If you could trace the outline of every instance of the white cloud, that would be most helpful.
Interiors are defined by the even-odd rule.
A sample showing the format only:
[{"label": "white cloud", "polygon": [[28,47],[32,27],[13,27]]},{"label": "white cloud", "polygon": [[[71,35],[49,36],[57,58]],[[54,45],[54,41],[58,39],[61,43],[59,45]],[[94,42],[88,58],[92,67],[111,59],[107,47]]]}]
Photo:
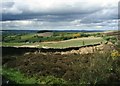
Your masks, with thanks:
[{"label": "white cloud", "polygon": [[[7,20],[6,21],[2,21],[3,27],[5,29],[12,28],[33,29],[93,29],[105,29],[107,28],[112,29],[117,27],[117,23],[115,19],[119,16],[117,16],[118,12],[118,1],[120,0],[3,0],[2,3],[2,9],[0,12],[2,12],[3,16],[3,20]],[[13,20],[15,21],[12,21]]]},{"label": "white cloud", "polygon": [[[10,8],[9,6],[6,10],[3,5],[3,9],[4,9],[3,13],[17,13],[19,14],[28,12],[39,13],[60,13],[64,12],[68,13],[72,12],[70,13],[80,13],[78,12],[82,13],[87,12],[91,11],[89,12],[94,12],[94,11],[102,9],[104,7],[112,7],[117,5],[118,0],[83,0],[85,1],[81,0],[11,0],[13,1],[10,1],[14,3]],[[6,3],[4,2],[9,3],[11,2],[9,1],[9,2],[6,0],[2,2]]]},{"label": "white cloud", "polygon": [[28,29],[35,29],[42,30],[49,29],[53,30],[60,29],[73,29],[71,30],[76,29],[104,29],[108,30],[110,29],[115,30],[113,29],[118,29],[117,24],[118,20],[107,20],[103,22],[99,23],[90,23],[84,24],[86,23],[80,23],[80,20],[75,20],[70,22],[68,21],[61,22],[63,21],[57,22],[42,21],[38,21],[34,19],[32,20],[23,20],[17,21],[19,20],[13,21],[5,21],[1,22],[5,30],[6,29],[19,29],[23,30]]}]

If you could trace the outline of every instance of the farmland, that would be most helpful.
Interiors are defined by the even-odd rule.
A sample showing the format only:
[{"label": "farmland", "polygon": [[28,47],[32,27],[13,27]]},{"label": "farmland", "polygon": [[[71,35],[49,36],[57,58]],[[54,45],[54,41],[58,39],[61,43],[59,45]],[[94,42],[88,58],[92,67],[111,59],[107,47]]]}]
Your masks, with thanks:
[{"label": "farmland", "polygon": [[[36,47],[42,48],[43,46],[51,48],[59,48],[74,47],[78,47],[86,45],[90,45],[100,43],[105,43],[105,40],[100,37],[90,37],[86,38],[78,38],[64,41],[60,41],[56,42],[57,41],[53,42],[48,42],[34,43],[26,43],[28,44],[22,43],[3,43],[3,46],[22,46],[20,47],[25,46],[23,47],[27,46],[25,47],[29,46],[27,47],[31,46],[35,46],[35,48],[37,44],[38,46]],[[92,42],[91,40],[92,38]]]},{"label": "farmland", "polygon": [[34,46],[39,45],[36,47],[42,48],[40,47],[46,46],[44,47],[56,48],[60,48],[73,47],[77,47],[81,46],[95,44],[104,42],[103,43],[107,40],[104,40],[100,33],[94,33],[90,35],[89,33],[79,32],[45,32],[43,33],[31,33],[27,34],[29,33],[14,34],[6,33],[8,34],[3,34],[3,40],[2,38],[3,44],[2,42],[3,46]]}]

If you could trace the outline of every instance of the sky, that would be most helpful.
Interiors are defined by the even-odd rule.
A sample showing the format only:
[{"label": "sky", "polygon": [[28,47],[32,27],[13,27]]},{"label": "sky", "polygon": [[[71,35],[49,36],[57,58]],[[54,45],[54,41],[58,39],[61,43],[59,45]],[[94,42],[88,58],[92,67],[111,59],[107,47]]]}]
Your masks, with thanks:
[{"label": "sky", "polygon": [[117,30],[118,28],[118,4],[119,0],[4,0],[0,1],[0,13],[2,14],[2,18],[0,20],[0,24],[2,24],[2,29],[5,30]]}]

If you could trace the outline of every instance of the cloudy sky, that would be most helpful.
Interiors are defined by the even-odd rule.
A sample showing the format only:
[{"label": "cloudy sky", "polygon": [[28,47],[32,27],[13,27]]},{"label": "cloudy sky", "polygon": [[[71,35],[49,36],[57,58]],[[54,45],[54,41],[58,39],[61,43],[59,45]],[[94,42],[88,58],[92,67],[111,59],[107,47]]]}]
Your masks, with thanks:
[{"label": "cloudy sky", "polygon": [[118,28],[118,23],[117,25],[118,19],[118,1],[120,0],[2,0],[0,3],[0,12],[2,15],[2,17],[0,21],[0,24],[2,24],[2,27],[5,31],[5,29],[9,30],[13,29],[26,30],[35,30],[33,29],[42,30],[84,30],[107,30],[117,30]]}]

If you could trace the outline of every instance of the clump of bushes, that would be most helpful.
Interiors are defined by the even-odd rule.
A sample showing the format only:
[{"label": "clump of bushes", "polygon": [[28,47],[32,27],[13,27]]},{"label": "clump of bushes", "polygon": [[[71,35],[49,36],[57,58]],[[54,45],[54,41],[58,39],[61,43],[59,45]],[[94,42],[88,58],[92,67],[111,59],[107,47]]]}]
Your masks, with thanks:
[{"label": "clump of bushes", "polygon": [[103,38],[107,41],[109,41],[113,43],[114,45],[117,41],[117,38],[114,36],[104,36]]}]

